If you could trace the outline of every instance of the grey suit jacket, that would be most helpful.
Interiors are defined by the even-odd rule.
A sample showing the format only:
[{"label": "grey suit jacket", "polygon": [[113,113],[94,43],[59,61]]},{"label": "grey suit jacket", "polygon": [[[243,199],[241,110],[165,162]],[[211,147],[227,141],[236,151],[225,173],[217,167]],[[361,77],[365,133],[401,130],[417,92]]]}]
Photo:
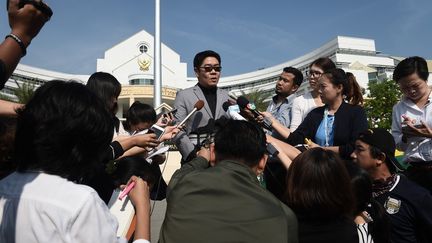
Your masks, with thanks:
[{"label": "grey suit jacket", "polygon": [[227,115],[223,109],[222,104],[229,99],[228,92],[219,88],[217,90],[217,97],[215,117],[213,117],[211,110],[201,89],[198,85],[177,92],[174,106],[177,110],[175,117],[177,122],[181,122],[194,108],[195,103],[199,100],[203,100],[205,105],[202,109],[196,112],[190,117],[186,123],[184,132],[178,133],[174,140],[175,143],[181,154],[184,160],[188,156],[190,152],[194,150],[194,145],[189,138],[188,135],[198,128],[206,126],[211,118],[215,120]]}]

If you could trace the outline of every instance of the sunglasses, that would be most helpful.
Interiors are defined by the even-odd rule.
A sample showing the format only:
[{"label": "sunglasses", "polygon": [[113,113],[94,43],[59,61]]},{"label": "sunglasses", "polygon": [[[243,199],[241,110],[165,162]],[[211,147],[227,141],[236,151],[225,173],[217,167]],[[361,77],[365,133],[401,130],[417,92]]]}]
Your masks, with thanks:
[{"label": "sunglasses", "polygon": [[204,69],[205,72],[211,72],[213,70],[217,72],[220,72],[222,68],[221,66],[203,66],[199,68]]}]

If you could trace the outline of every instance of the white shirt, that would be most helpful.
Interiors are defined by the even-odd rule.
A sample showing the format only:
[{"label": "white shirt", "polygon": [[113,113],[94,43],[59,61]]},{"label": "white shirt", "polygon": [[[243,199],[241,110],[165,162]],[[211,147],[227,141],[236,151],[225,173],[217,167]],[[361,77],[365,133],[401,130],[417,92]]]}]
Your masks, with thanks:
[{"label": "white shirt", "polygon": [[[51,242],[105,242],[127,242],[126,239],[116,237],[116,231],[118,224],[114,216],[112,216],[104,203],[93,189],[84,185],[79,185],[58,176],[35,172],[31,173],[20,173],[16,172],[0,181],[0,242]],[[140,240],[134,242],[149,242]]]},{"label": "white shirt", "polygon": [[357,224],[357,230],[359,241],[359,243],[374,243],[374,242],[371,235],[370,234],[368,228],[368,223],[364,223],[362,224]]},{"label": "white shirt", "polygon": [[396,143],[398,149],[405,152],[404,159],[405,162],[425,161],[432,161],[432,141],[430,138],[420,137],[414,137],[408,138],[406,144],[402,140],[402,126],[401,124],[403,120],[402,115],[404,115],[416,120],[416,123],[420,123],[421,120],[425,122],[430,127],[432,127],[432,93],[430,93],[427,103],[423,109],[421,109],[409,99],[405,98],[405,97],[400,101],[393,107],[392,118],[392,134]]},{"label": "white shirt", "polygon": [[313,98],[310,92],[308,92],[304,94],[295,98],[292,105],[291,114],[291,118],[290,131],[292,132],[296,130],[296,129],[301,123],[305,118],[309,112],[313,109],[317,107]]}]

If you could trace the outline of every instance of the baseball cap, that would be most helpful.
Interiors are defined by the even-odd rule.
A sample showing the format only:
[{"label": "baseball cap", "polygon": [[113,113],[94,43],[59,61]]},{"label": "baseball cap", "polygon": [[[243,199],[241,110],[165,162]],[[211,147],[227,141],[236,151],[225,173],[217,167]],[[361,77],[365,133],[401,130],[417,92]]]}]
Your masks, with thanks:
[{"label": "baseball cap", "polygon": [[383,152],[389,160],[396,168],[397,171],[403,171],[404,167],[397,161],[394,155],[396,149],[396,145],[392,135],[385,129],[381,128],[376,128],[372,129],[369,129],[363,132],[359,135],[358,139],[368,144],[377,148]]}]

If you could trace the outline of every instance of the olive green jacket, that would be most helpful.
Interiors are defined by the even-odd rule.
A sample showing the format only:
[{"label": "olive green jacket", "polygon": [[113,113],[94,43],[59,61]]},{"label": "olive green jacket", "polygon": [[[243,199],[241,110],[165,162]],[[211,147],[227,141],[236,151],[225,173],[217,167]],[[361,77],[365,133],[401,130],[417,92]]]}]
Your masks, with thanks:
[{"label": "olive green jacket", "polygon": [[169,190],[167,196],[167,212],[161,230],[159,242],[164,243],[198,242],[202,243],[225,242],[298,242],[297,233],[298,235],[297,220],[292,210],[282,203],[270,193],[260,186],[256,176],[251,169],[244,164],[234,161],[221,161],[214,167],[208,169],[208,163],[203,157],[198,157],[185,165],[174,174],[169,184]]}]

